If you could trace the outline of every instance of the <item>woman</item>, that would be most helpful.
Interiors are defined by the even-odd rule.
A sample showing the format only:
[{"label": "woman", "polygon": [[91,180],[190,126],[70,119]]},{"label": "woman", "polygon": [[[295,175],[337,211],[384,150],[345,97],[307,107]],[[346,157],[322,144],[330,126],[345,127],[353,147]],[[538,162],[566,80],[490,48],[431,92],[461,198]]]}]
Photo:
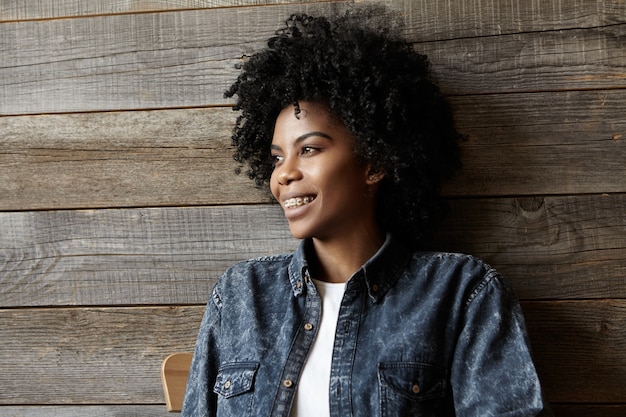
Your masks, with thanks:
[{"label": "woman", "polygon": [[235,159],[248,167],[248,175],[261,186],[269,185],[274,198],[281,204],[293,235],[302,240],[295,253],[250,260],[229,268],[213,289],[198,337],[183,409],[183,416],[505,416],[535,416],[548,411],[532,361],[520,306],[495,270],[472,256],[426,251],[426,243],[442,214],[438,187],[459,166],[458,139],[449,107],[428,75],[428,61],[388,29],[378,9],[358,9],[333,20],[294,14],[263,50],[244,62],[241,75],[225,95],[236,98],[236,109],[242,111],[234,131]]}]

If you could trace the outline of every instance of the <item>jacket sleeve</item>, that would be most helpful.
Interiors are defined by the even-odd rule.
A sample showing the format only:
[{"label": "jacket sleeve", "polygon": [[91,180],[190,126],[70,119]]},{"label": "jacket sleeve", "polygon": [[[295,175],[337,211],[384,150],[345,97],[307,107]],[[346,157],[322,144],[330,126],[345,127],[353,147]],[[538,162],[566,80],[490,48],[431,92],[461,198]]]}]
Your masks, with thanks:
[{"label": "jacket sleeve", "polygon": [[483,280],[473,291],[466,302],[463,327],[458,339],[451,371],[451,380],[457,417],[473,417],[496,416],[521,417],[552,416],[550,409],[543,396],[539,380],[531,355],[530,346],[520,305],[510,289],[504,285],[496,271],[490,269]]},{"label": "jacket sleeve", "polygon": [[181,417],[216,417],[217,398],[213,390],[218,368],[219,360],[218,344],[219,344],[221,302],[216,287],[213,291],[202,320],[190,369],[182,410]]}]

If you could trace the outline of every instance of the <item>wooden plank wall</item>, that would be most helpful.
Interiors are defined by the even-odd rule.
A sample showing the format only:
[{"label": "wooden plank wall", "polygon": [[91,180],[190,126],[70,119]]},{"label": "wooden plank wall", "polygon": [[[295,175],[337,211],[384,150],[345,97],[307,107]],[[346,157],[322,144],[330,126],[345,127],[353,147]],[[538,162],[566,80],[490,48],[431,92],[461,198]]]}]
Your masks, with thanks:
[{"label": "wooden plank wall", "polygon": [[[0,0],[0,416],[166,416],[159,378],[160,361],[171,352],[192,349],[205,301],[213,282],[226,267],[238,259],[291,250],[294,246],[278,208],[244,178],[233,174],[228,138],[234,117],[221,93],[237,75],[233,64],[259,47],[291,11],[326,12],[346,4],[243,0],[66,0],[60,1]],[[440,247],[477,254],[498,268],[515,288],[523,304],[540,374],[558,417],[626,416],[626,126],[626,4],[623,0],[533,1],[487,0],[389,0],[385,3],[405,14],[407,35],[419,51],[429,54],[441,86],[456,107],[459,128],[466,133],[463,174],[445,189],[453,211],[439,237]]]}]

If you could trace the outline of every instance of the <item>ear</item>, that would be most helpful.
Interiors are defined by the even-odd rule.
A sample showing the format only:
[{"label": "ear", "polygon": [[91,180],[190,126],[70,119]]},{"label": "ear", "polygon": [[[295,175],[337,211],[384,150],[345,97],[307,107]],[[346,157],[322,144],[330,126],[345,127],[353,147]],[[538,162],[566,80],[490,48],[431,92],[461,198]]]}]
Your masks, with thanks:
[{"label": "ear", "polygon": [[385,174],[383,170],[379,168],[369,165],[367,172],[367,176],[366,183],[369,185],[374,185],[381,181],[385,176]]}]

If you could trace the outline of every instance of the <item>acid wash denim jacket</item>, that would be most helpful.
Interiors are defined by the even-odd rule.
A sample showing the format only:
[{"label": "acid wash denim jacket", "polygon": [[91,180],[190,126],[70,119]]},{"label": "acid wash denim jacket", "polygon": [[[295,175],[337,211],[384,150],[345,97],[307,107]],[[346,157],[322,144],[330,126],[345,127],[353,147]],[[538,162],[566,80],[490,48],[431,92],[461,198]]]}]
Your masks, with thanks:
[{"label": "acid wash denim jacket", "polygon": [[[330,383],[330,414],[334,417],[412,416],[417,417],[487,417],[491,416],[526,417],[551,414],[543,397],[531,354],[520,306],[495,270],[471,256],[432,252],[409,253],[389,236],[382,248],[351,277],[347,284],[339,313],[333,350]],[[213,289],[201,326],[189,377],[182,413],[183,417],[235,417],[256,416],[288,417],[300,375],[320,322],[322,302],[310,277],[305,255],[308,242],[303,241],[295,253],[261,258],[236,264],[223,275]]]}]

